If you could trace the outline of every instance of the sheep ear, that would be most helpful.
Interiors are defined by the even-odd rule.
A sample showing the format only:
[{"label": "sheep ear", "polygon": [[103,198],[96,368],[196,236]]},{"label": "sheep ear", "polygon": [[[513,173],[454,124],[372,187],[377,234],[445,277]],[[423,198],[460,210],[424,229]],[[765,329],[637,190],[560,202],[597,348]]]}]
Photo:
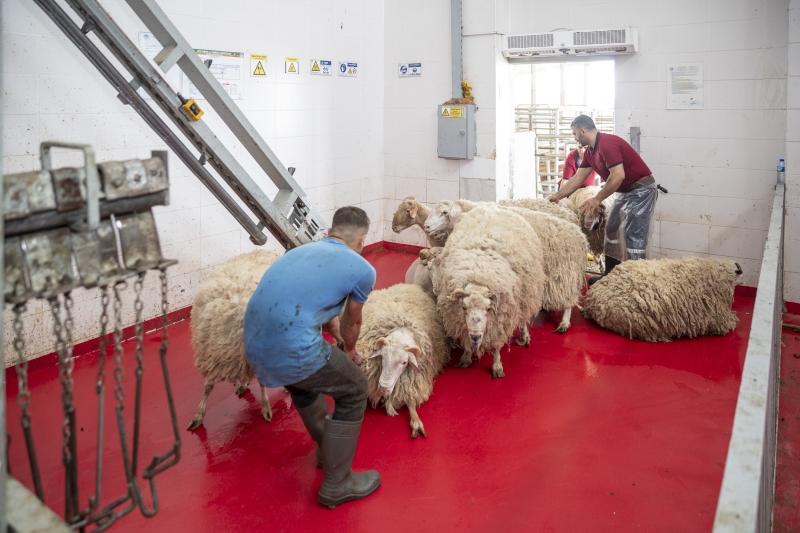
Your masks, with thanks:
[{"label": "sheep ear", "polygon": [[419,364],[417,358],[414,354],[410,353],[408,357],[408,361],[411,366],[417,371],[421,371],[420,370]]},{"label": "sheep ear", "polygon": [[468,294],[465,290],[461,289],[457,289],[451,293],[449,297],[450,302],[451,301],[455,301],[464,297],[468,295]]},{"label": "sheep ear", "polygon": [[390,343],[389,342],[385,337],[378,338],[373,348],[375,350],[379,350],[381,347],[386,346]]},{"label": "sheep ear", "polygon": [[409,213],[411,218],[414,219],[416,218],[418,211],[418,207],[416,204],[409,210],[408,211]]},{"label": "sheep ear", "polygon": [[407,347],[404,350],[418,357],[421,357],[422,353],[421,349],[416,345],[412,345]]},{"label": "sheep ear", "polygon": [[492,305],[493,312],[497,315],[498,307],[498,301],[497,296],[493,294],[489,298]]}]

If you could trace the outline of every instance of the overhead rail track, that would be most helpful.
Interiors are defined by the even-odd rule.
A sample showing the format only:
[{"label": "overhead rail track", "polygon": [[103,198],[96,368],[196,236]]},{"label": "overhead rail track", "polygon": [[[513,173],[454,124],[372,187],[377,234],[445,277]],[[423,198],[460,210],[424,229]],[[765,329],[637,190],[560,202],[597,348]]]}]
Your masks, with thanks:
[{"label": "overhead rail track", "polygon": [[[34,0],[67,37],[118,92],[121,102],[131,106],[246,230],[255,244],[262,245],[267,242],[266,228],[286,250],[325,236],[326,224],[303,190],[204,64],[160,7],[152,0],[125,0],[164,48],[151,62],[96,0],[66,0],[85,23],[79,28],[55,0]],[[278,188],[278,194],[271,200],[211,130],[205,122],[185,110],[186,101],[166,82],[165,75],[176,64],[205,98],[204,107],[213,109]],[[199,159],[136,90],[142,87],[157,105],[200,154]],[[97,36],[133,78],[129,83],[124,76],[87,36],[90,32]],[[244,209],[206,168],[209,164],[244,204]]]}]

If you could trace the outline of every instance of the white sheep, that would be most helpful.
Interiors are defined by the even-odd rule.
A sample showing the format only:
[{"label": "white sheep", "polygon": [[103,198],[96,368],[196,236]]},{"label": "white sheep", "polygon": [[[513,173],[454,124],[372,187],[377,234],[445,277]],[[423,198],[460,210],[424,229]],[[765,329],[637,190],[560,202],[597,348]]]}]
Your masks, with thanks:
[{"label": "white sheep", "polygon": [[592,319],[602,327],[616,332],[631,339],[639,339],[652,342],[668,341],[674,338],[704,335],[723,335],[735,328],[738,318],[731,309],[735,286],[742,271],[739,265],[733,261],[711,258],[684,257],[677,259],[624,261],[592,286],[585,297],[584,316]]},{"label": "white sheep", "polygon": [[613,206],[613,195],[605,199],[593,212],[584,214],[580,212],[580,207],[584,205],[589,199],[594,198],[601,189],[601,187],[592,186],[579,189],[561,202],[568,203],[573,206],[580,221],[580,225],[587,238],[590,252],[597,257],[603,253],[604,245],[606,222],[608,214]]},{"label": "white sheep", "polygon": [[[542,212],[521,208],[506,208],[513,210],[522,216],[532,227],[541,241],[546,282],[544,288],[542,307],[545,311],[561,311],[562,318],[555,332],[563,333],[570,328],[572,308],[578,304],[585,284],[585,264],[588,245],[585,237],[577,225]],[[525,346],[530,342],[525,328]]]},{"label": "white sheep", "polygon": [[397,407],[407,406],[411,416],[411,435],[413,439],[420,435],[427,436],[416,409],[429,398],[432,392],[434,379],[443,369],[450,359],[441,318],[433,300],[416,285],[398,284],[385,289],[372,292],[364,305],[360,335],[356,345],[362,356],[361,366],[368,379],[368,396],[374,407],[382,401],[388,415],[395,416]]},{"label": "white sheep", "polygon": [[405,280],[405,284],[413,284],[419,286],[431,299],[435,298],[430,271],[424,259],[418,257],[410,266],[406,273]]},{"label": "white sheep", "polygon": [[[546,311],[561,311],[563,316],[555,332],[564,333],[569,329],[572,306],[577,305],[585,280],[584,272],[588,244],[577,223],[577,217],[564,208],[544,200],[532,202],[519,201],[520,207],[510,205],[499,209],[512,209],[525,218],[537,234],[541,241],[546,279],[543,307]],[[436,205],[427,220],[425,229],[435,234],[439,239],[448,240],[448,236],[468,212],[476,207],[471,202],[461,201],[443,201]],[[524,329],[522,338],[527,346],[528,340],[528,330]],[[562,217],[551,216],[549,212],[558,212]],[[544,205],[552,206],[540,209]]]},{"label": "white sheep", "polygon": [[513,199],[500,200],[498,203],[503,206],[524,208],[531,210],[545,213],[573,224],[577,226],[580,224],[577,216],[569,209],[561,205],[552,203],[546,199],[521,198],[519,199]]},{"label": "white sheep", "polygon": [[[217,382],[227,381],[237,386],[236,394],[241,396],[245,392],[254,375],[245,357],[243,327],[247,304],[265,272],[279,257],[274,251],[256,250],[232,258],[213,269],[207,278],[201,283],[195,296],[191,313],[192,345],[194,349],[195,366],[205,380],[203,397],[187,429],[194,430],[202,424],[208,397]],[[268,423],[273,418],[266,387],[261,386],[261,414]]]},{"label": "white sheep", "polygon": [[529,318],[541,309],[545,280],[540,239],[523,217],[512,210],[495,206],[480,206],[466,213],[455,227],[438,259],[438,267],[434,288],[447,335],[459,341],[465,348],[459,367],[471,366],[473,355],[480,356],[487,351],[493,352],[492,377],[505,377],[499,350],[519,328],[526,335]]},{"label": "white sheep", "polygon": [[[429,215],[430,211],[428,207],[421,203],[413,196],[408,196],[402,200],[393,216],[392,225],[392,229],[394,233],[400,233],[404,230],[415,225],[424,230],[424,225]],[[426,234],[426,238],[432,247],[444,246],[444,242],[439,240],[432,236]]]}]

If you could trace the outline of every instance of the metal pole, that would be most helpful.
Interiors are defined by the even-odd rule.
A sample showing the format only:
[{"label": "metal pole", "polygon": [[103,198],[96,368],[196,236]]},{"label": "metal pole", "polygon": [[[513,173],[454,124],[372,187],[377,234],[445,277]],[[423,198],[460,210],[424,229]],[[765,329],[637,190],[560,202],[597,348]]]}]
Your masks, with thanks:
[{"label": "metal pole", "polygon": [[462,78],[462,0],[451,0],[451,42],[452,64],[452,98],[462,98],[462,88],[461,84]]},{"label": "metal pole", "polygon": [[[0,533],[4,533],[7,529],[6,513],[7,491],[7,453],[6,444],[7,440],[6,421],[6,408],[5,365],[4,363],[0,377]],[[4,216],[2,204],[0,204],[0,245],[4,245],[3,230],[3,220]],[[5,363],[4,345],[3,338],[4,332],[0,332],[0,359]],[[3,86],[3,76],[2,59],[0,59],[0,86]],[[0,254],[0,272],[4,272],[4,254]],[[0,275],[0,294],[4,293],[3,287],[4,277]],[[3,318],[4,306],[0,306],[0,322]],[[3,103],[3,92],[0,90],[0,109]],[[2,161],[0,157],[0,179],[3,174]],[[0,114],[0,131],[3,130],[2,118],[4,114]],[[2,152],[2,137],[0,137],[0,152]],[[0,41],[0,57],[2,57],[2,45]],[[0,181],[0,193],[2,193],[2,181]],[[2,14],[0,14],[0,27],[2,24]]]}]

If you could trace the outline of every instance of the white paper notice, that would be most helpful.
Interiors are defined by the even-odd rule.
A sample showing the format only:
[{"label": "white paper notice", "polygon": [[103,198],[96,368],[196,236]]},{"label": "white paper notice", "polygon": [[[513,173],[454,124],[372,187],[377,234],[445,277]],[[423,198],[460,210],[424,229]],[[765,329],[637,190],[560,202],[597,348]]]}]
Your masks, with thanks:
[{"label": "white paper notice", "polygon": [[[232,99],[243,99],[244,59],[244,53],[194,49],[200,59],[204,62],[211,60],[209,71],[220,83],[224,89]],[[203,99],[202,95],[184,74],[183,96],[188,98]]]},{"label": "white paper notice", "polygon": [[[138,34],[138,45],[142,52],[150,59],[154,59],[163,47],[157,40],[151,32],[140,31]],[[179,69],[173,66],[164,78],[169,83],[171,87],[180,87],[182,82],[182,75]],[[139,95],[145,99],[150,99],[149,95],[141,86],[138,90]]]},{"label": "white paper notice", "polygon": [[704,104],[703,99],[703,63],[680,63],[680,64],[667,64],[667,109],[703,109]]}]

